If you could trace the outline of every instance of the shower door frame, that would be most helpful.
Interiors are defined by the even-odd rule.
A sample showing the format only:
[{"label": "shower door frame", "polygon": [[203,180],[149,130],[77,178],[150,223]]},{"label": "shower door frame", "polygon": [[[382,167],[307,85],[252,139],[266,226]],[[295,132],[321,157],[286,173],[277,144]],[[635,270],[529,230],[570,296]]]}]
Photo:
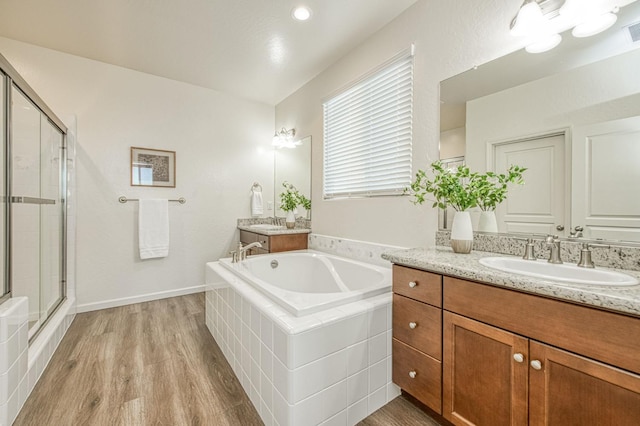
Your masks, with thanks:
[{"label": "shower door frame", "polygon": [[[0,304],[12,297],[12,253],[11,246],[13,238],[12,223],[12,212],[13,196],[11,187],[12,179],[12,128],[11,99],[13,86],[37,107],[40,112],[46,116],[50,124],[59,130],[63,136],[60,148],[59,194],[61,214],[60,233],[60,299],[52,308],[47,311],[47,317],[39,326],[38,330],[30,337],[29,342],[33,341],[44,327],[55,311],[63,304],[67,297],[67,172],[67,128],[62,121],[46,104],[1,53],[0,55],[0,77],[3,81],[4,93],[2,101],[4,105],[4,115],[5,127],[2,138],[4,153],[5,172],[4,191],[6,195],[3,205],[5,217],[4,256],[5,269],[3,286],[3,291],[0,297]],[[41,294],[42,288],[39,283],[39,294]],[[38,305],[38,311],[42,308]],[[40,296],[38,302],[40,305]]]}]

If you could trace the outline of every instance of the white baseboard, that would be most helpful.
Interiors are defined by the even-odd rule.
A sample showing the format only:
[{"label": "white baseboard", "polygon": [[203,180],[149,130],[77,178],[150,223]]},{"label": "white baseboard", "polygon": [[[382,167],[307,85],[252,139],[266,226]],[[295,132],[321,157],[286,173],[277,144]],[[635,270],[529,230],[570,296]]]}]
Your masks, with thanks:
[{"label": "white baseboard", "polygon": [[138,303],[191,294],[205,291],[205,285],[199,285],[201,286],[196,286],[148,294],[104,301],[77,305],[77,313],[81,313],[86,312],[122,306]]}]

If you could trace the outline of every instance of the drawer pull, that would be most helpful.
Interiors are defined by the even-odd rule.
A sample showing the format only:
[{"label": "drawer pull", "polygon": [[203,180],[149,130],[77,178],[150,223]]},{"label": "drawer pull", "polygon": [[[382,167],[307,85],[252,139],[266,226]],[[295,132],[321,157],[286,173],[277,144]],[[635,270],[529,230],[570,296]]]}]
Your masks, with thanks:
[{"label": "drawer pull", "polygon": [[415,329],[417,327],[417,323],[415,322],[411,322],[410,321],[409,326],[411,329]]},{"label": "drawer pull", "polygon": [[412,282],[409,282],[409,287],[411,288],[415,288],[417,285],[418,284],[414,281],[410,281]]},{"label": "drawer pull", "polygon": [[523,354],[519,353],[517,353],[513,355],[514,360],[519,363],[522,363],[524,361],[524,357]]},{"label": "drawer pull", "polygon": [[541,370],[542,368],[542,363],[538,360],[534,360],[530,362],[532,368],[536,370]]},{"label": "drawer pull", "polygon": [[410,371],[409,373],[409,377],[412,379],[414,379],[416,376],[417,375],[416,371]]}]

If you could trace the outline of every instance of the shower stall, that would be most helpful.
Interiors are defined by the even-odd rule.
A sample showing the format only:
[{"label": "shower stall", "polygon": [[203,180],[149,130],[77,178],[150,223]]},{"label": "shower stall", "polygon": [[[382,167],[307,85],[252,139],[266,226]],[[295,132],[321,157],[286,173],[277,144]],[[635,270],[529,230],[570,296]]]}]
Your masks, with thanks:
[{"label": "shower stall", "polygon": [[3,207],[0,212],[0,249],[2,253],[2,302],[11,297],[28,297],[28,337],[31,342],[66,298],[66,209],[67,179],[66,142],[67,128],[20,76],[4,57],[0,56],[0,106],[2,118],[0,125],[2,131],[3,145],[0,161],[0,186],[3,192]]}]

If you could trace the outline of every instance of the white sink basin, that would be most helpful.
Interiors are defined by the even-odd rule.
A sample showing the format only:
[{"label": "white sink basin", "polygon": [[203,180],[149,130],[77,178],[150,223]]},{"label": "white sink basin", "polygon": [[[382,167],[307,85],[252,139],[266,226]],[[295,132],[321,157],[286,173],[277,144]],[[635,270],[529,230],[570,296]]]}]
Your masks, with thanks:
[{"label": "white sink basin", "polygon": [[637,279],[629,275],[619,272],[610,270],[582,268],[572,264],[551,264],[544,260],[532,261],[518,258],[500,257],[488,257],[478,260],[481,264],[488,267],[506,272],[551,280],[577,284],[581,284],[603,286],[629,286],[636,285],[640,283]]},{"label": "white sink basin", "polygon": [[282,226],[270,224],[253,224],[255,225],[250,225],[250,228],[265,230],[278,230],[285,229],[285,226]]}]

